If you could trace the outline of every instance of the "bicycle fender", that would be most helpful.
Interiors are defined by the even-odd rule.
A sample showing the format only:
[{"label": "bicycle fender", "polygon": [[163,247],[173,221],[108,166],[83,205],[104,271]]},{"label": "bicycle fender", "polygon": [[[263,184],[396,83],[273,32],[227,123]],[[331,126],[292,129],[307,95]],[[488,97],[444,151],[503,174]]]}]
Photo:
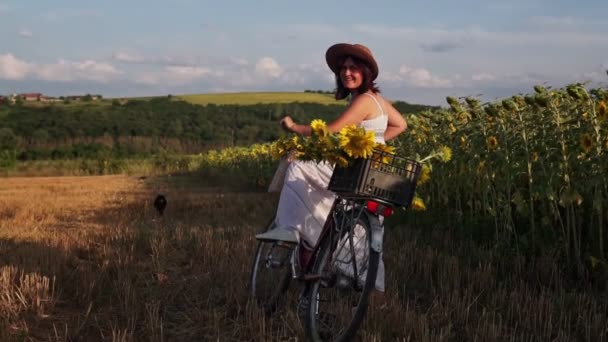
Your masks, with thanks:
[{"label": "bicycle fender", "polygon": [[378,216],[368,213],[366,213],[368,221],[370,225],[371,235],[371,247],[375,252],[382,253],[383,237],[383,227],[379,220]]}]

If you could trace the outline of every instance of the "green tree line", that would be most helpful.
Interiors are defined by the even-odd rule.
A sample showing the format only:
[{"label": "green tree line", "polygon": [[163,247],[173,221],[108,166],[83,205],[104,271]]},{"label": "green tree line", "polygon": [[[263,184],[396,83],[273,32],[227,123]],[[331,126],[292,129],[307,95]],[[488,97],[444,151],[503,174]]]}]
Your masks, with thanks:
[{"label": "green tree line", "polygon": [[[291,115],[297,122],[308,122],[316,118],[330,121],[345,109],[343,105],[326,105],[314,103],[267,104],[245,105],[196,105],[170,97],[158,97],[147,100],[130,100],[122,105],[118,100],[106,105],[85,104],[80,106],[51,105],[38,107],[20,105],[0,106],[0,149],[4,160],[29,160],[147,156],[159,153],[199,153],[207,150],[233,146],[242,146],[275,140],[279,135],[278,120],[285,115]],[[417,105],[397,101],[394,105],[404,114],[426,110],[429,106]]]}]

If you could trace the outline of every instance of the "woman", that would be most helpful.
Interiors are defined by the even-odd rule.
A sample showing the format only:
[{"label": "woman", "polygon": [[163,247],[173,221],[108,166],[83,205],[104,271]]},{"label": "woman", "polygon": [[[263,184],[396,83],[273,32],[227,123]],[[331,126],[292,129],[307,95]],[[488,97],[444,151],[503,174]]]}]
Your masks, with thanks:
[{"label": "woman", "polygon": [[[344,112],[336,119],[327,125],[329,132],[336,132],[348,125],[356,125],[375,132],[375,142],[384,143],[405,131],[407,124],[403,117],[392,105],[380,95],[380,91],[374,82],[378,75],[378,66],[370,50],[363,45],[342,43],[331,46],[326,53],[326,60],[329,67],[335,74],[337,87],[335,97],[338,101],[350,96],[350,103]],[[335,197],[333,193],[327,189],[334,167],[327,163],[316,163],[295,160],[288,167],[277,210],[276,222],[277,228],[256,236],[257,239],[269,241],[303,242],[299,245],[308,249],[316,244]],[[287,115],[279,122],[284,129],[302,135],[309,136],[312,132],[310,125],[297,124]],[[300,258],[309,259],[304,252]],[[302,265],[308,260],[301,260]],[[379,274],[384,272],[381,267]]]}]

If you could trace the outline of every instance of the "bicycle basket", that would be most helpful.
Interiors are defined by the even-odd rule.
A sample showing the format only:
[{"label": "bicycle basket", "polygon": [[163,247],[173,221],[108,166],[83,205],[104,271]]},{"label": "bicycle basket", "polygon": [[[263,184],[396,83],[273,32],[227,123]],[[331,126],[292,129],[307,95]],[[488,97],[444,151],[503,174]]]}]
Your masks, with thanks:
[{"label": "bicycle basket", "polygon": [[329,183],[328,189],[344,197],[355,198],[369,198],[396,206],[409,207],[413,199],[416,185],[422,166],[416,161],[404,158],[388,153],[380,151],[374,151],[371,159],[357,159],[347,167],[336,166]]}]

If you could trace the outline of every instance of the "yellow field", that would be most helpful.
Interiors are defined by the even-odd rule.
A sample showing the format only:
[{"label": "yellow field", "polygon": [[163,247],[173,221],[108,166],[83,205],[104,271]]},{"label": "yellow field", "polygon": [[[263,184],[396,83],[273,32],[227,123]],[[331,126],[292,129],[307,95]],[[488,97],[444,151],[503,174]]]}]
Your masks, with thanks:
[{"label": "yellow field", "polygon": [[336,101],[331,94],[306,93],[302,92],[241,92],[237,93],[200,94],[180,95],[175,96],[191,103],[204,105],[212,103],[220,105],[227,104],[235,104],[244,105],[277,103],[307,102],[325,104],[346,104],[346,101]]},{"label": "yellow field", "polygon": [[[238,341],[303,340],[302,324],[292,306],[272,317],[265,317],[260,309],[248,299],[246,285],[255,245],[253,235],[271,215],[277,199],[275,195],[199,186],[195,177],[142,178],[121,176],[92,177],[0,178],[0,341]],[[373,306],[359,335],[361,341],[414,341],[581,340],[596,341],[607,340],[608,305],[592,293],[567,288],[559,273],[558,261],[547,259],[521,259],[497,260],[491,252],[471,247],[442,233],[420,235],[433,227],[418,229],[399,225],[385,231],[385,260],[387,267],[387,306]],[[166,194],[169,206],[161,218],[153,209],[152,202],[158,191]]]}]

